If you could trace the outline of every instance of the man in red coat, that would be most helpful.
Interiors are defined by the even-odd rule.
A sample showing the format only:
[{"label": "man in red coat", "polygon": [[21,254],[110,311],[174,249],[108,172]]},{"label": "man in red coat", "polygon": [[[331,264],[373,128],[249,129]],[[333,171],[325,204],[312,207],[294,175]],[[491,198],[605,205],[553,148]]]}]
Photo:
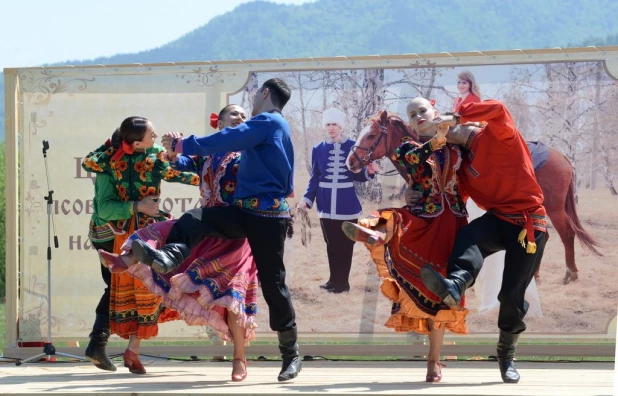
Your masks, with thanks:
[{"label": "man in red coat", "polygon": [[447,137],[447,142],[461,145],[465,150],[462,164],[458,172],[460,179],[460,188],[488,213],[459,230],[448,264],[446,278],[428,266],[421,268],[421,277],[426,287],[440,297],[447,305],[456,306],[467,288],[472,286],[482,267],[484,258],[498,251],[505,250],[505,267],[501,289],[498,297],[500,304],[498,323],[500,334],[496,350],[503,382],[517,383],[520,377],[512,363],[519,334],[527,329],[523,320],[529,305],[524,299],[525,291],[540,263],[546,240],[546,212],[542,204],[544,198],[535,176],[531,156],[524,139],[516,127],[510,113],[502,102],[494,99],[478,103],[462,104],[458,114],[441,118],[436,122],[451,125],[469,122],[483,122],[483,128],[454,127]]}]

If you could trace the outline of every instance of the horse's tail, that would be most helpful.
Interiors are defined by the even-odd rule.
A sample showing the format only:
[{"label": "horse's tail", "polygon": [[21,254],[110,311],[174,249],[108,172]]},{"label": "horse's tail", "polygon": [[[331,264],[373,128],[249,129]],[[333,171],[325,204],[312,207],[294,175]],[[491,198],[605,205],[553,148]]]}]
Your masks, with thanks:
[{"label": "horse's tail", "polygon": [[575,173],[574,173],[569,186],[565,204],[565,211],[567,215],[567,219],[571,227],[574,231],[582,246],[597,256],[603,256],[603,254],[596,248],[601,246],[599,242],[588,233],[583,227],[578,217],[576,209],[576,204],[577,200],[576,196]]}]

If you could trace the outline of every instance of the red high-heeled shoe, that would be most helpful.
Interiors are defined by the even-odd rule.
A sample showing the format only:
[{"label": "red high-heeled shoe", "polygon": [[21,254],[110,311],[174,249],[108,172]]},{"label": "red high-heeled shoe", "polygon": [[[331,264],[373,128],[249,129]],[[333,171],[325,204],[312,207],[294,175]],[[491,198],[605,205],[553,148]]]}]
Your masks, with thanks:
[{"label": "red high-heeled shoe", "polygon": [[376,246],[380,246],[385,243],[384,239],[385,237],[384,233],[379,232],[359,225],[348,221],[343,222],[341,227],[343,232],[348,238],[352,240],[370,245]]},{"label": "red high-heeled shoe", "polygon": [[[427,363],[427,367],[426,382],[435,383],[440,382],[442,378],[441,367],[447,367],[439,361],[432,360],[428,360]],[[438,369],[437,373],[436,371],[435,373],[434,368],[437,364]]]},{"label": "red high-heeled shoe", "polygon": [[237,362],[242,362],[244,367],[244,371],[243,374],[234,373],[234,367],[231,377],[232,381],[237,382],[243,381],[247,376],[247,367],[248,363],[246,359],[242,358],[243,359],[233,359],[233,364]]},{"label": "red high-heeled shoe", "polygon": [[124,362],[124,366],[128,368],[131,373],[138,374],[146,374],[146,370],[139,359],[139,355],[128,349],[126,349],[123,355]]},{"label": "red high-heeled shoe", "polygon": [[128,266],[124,262],[119,254],[111,253],[100,249],[98,250],[101,260],[101,264],[108,268],[112,273],[120,273],[128,270]]}]

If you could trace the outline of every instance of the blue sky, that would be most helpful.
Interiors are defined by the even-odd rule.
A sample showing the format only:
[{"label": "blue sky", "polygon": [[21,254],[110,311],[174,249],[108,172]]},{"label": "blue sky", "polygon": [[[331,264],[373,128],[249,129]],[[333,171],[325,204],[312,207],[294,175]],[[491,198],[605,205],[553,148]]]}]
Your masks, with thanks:
[{"label": "blue sky", "polygon": [[[0,70],[9,67],[27,67],[72,60],[82,60],[122,53],[136,52],[161,46],[205,24],[214,17],[233,10],[237,6],[254,0],[187,0],[176,2],[165,0],[109,0],[101,1],[79,0],[42,0],[18,1],[3,1],[0,7]],[[270,0],[271,2],[289,4],[301,4],[316,0]]]}]

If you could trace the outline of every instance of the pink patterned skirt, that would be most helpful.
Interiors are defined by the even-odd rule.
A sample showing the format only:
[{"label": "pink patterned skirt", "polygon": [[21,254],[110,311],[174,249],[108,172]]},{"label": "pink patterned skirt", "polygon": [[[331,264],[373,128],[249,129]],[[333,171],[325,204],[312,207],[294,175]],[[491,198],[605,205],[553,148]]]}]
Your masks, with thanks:
[{"label": "pink patterned skirt", "polygon": [[[229,239],[207,238],[191,250],[191,255],[177,269],[167,274],[161,274],[141,263],[131,266],[127,272],[142,281],[151,292],[163,297],[163,305],[178,311],[188,325],[207,326],[214,330],[223,340],[230,341],[231,335],[228,325],[228,311],[238,314],[238,324],[245,329],[245,343],[255,338],[258,287],[257,272],[249,245],[246,239]],[[122,247],[123,252],[130,251],[133,240],[139,239],[158,249],[164,245],[167,236],[176,220],[155,223],[135,232]]]}]

